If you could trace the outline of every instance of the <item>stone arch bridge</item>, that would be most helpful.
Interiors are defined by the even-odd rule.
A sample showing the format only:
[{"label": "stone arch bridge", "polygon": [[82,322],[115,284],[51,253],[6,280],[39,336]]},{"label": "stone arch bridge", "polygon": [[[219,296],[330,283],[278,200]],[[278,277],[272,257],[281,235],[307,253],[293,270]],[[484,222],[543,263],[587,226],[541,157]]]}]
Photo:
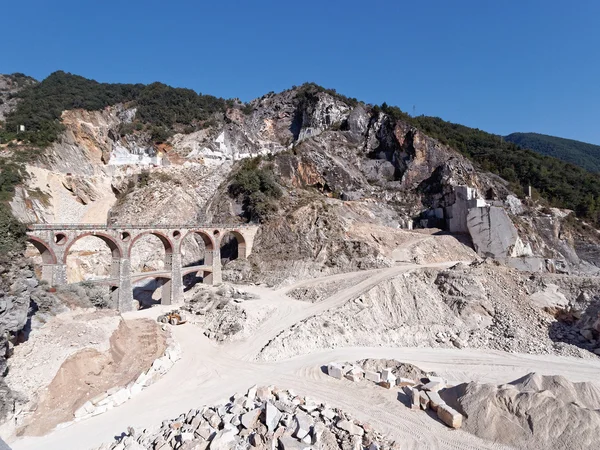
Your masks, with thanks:
[{"label": "stone arch bridge", "polygon": [[[69,251],[75,242],[86,236],[95,236],[106,243],[112,254],[112,260],[109,278],[94,280],[94,282],[108,284],[111,290],[112,301],[117,309],[124,312],[133,309],[133,284],[137,281],[147,278],[163,279],[161,304],[177,304],[183,302],[183,277],[188,274],[202,272],[204,282],[210,284],[222,283],[220,246],[226,236],[234,236],[238,246],[238,258],[246,258],[251,252],[258,226],[196,225],[121,225],[89,224],[34,224],[27,227],[28,241],[39,250],[42,258],[42,279],[54,286],[67,284],[66,264]],[[165,252],[165,267],[163,271],[132,273],[130,261],[131,251],[136,241],[144,235],[154,235],[162,242]],[[201,237],[205,245],[204,265],[182,267],[181,248],[185,237],[193,233]]]}]

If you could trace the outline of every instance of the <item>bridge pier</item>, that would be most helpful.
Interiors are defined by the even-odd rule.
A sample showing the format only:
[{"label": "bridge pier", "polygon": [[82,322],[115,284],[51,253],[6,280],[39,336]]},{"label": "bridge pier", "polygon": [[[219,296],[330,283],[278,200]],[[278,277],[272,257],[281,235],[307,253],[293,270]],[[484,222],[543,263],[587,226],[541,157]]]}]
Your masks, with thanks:
[{"label": "bridge pier", "polygon": [[214,285],[222,283],[222,269],[220,249],[218,246],[214,251],[213,256],[213,263],[212,284]]},{"label": "bridge pier", "polygon": [[120,312],[125,312],[133,310],[133,291],[131,279],[131,265],[129,259],[120,259],[114,260],[113,258],[113,266],[112,271],[115,276],[114,277],[118,279],[118,286],[114,292],[113,290],[113,303]]},{"label": "bridge pier", "polygon": [[170,285],[171,289],[170,296],[172,304],[184,304],[183,287],[182,269],[181,254],[178,252],[174,252],[171,256],[171,276]]},{"label": "bridge pier", "polygon": [[66,264],[42,264],[42,280],[46,281],[52,286],[59,286],[67,284],[67,273]]},{"label": "bridge pier", "polygon": [[204,283],[210,285],[214,285],[222,283],[220,249],[217,245],[212,251],[207,250],[205,253],[205,258],[204,265],[212,265],[212,272],[202,278]]}]

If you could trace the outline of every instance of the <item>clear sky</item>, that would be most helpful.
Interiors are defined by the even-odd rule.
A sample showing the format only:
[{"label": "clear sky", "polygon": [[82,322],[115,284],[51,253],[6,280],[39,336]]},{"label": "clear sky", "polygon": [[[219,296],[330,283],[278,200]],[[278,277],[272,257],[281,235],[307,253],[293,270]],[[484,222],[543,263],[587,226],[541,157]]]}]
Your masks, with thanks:
[{"label": "clear sky", "polygon": [[58,69],[106,82],[159,82],[225,97],[239,97],[244,101],[311,80],[369,103],[389,103],[411,113],[431,115],[503,135],[515,131],[533,131],[600,144],[600,0],[443,0],[247,1],[31,0],[24,2],[1,2],[3,44],[0,53],[0,73],[23,72],[40,80]]}]

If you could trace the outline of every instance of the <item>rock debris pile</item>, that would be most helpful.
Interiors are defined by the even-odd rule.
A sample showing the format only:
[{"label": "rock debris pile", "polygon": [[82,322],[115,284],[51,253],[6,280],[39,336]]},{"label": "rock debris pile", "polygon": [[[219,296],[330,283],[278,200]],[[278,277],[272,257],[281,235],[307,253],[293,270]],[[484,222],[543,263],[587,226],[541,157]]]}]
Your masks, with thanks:
[{"label": "rock debris pile", "polygon": [[[275,361],[323,349],[364,346],[394,346],[464,348],[483,348],[510,352],[596,358],[593,353],[600,343],[599,325],[600,302],[592,294],[588,303],[574,299],[570,302],[580,310],[582,319],[577,319],[577,312],[569,314],[571,324],[561,319],[559,313],[549,313],[532,296],[537,293],[546,297],[544,278],[534,280],[520,272],[488,262],[475,262],[469,265],[460,263],[446,269],[422,269],[399,274],[370,287],[339,307],[330,309],[317,316],[311,316],[284,330],[263,348],[257,358],[261,361]],[[572,290],[597,292],[597,282],[580,280],[571,286],[560,287],[566,293]],[[374,328],[381,332],[373,333]]]},{"label": "rock debris pile", "polygon": [[405,376],[404,366],[399,369],[390,367],[378,371],[369,369],[373,364],[369,363],[365,364],[366,360],[362,364],[334,363],[328,364],[327,371],[330,376],[339,379],[345,378],[353,382],[364,380],[373,382],[386,389],[399,388],[411,399],[411,408],[415,410],[425,410],[430,409],[437,413],[439,419],[451,428],[461,428],[463,420],[463,415],[447,404],[440,396],[439,392],[449,386],[442,377],[427,375],[416,380]]},{"label": "rock debris pile", "polygon": [[249,311],[242,306],[245,301],[256,299],[255,295],[228,284],[225,284],[217,289],[201,287],[185,304],[182,308],[194,315],[190,319],[204,328],[204,334],[211,339],[220,342],[241,338],[249,335],[254,328],[259,325],[266,316],[267,311]]},{"label": "rock debris pile", "polygon": [[519,448],[536,449],[585,449],[600,448],[600,385],[590,382],[574,383],[561,376],[545,376],[535,373],[530,374],[504,385],[485,384],[474,382],[460,384],[441,393],[448,404],[460,411],[467,417],[463,429],[481,438]]},{"label": "rock debris pile", "polygon": [[162,450],[172,449],[191,450],[223,450],[249,448],[290,450],[327,449],[385,450],[399,448],[396,443],[392,442],[365,423],[360,423],[345,412],[309,398],[296,395],[293,391],[280,389],[276,387],[259,387],[253,386],[245,395],[237,394],[231,397],[229,402],[223,405],[193,409],[173,420],[164,421],[156,433],[145,431],[139,433],[132,428],[114,443],[103,445],[96,450],[139,450],[143,449]]}]

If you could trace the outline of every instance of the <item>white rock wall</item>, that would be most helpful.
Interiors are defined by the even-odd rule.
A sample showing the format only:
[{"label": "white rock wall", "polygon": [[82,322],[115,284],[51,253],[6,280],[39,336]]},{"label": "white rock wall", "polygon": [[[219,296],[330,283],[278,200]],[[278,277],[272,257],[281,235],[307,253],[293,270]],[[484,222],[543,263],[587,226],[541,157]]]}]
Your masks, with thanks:
[{"label": "white rock wall", "polygon": [[528,245],[524,245],[518,235],[517,230],[503,207],[490,206],[485,207],[469,209],[467,215],[467,227],[472,239],[475,249],[480,255],[490,257],[501,259],[508,257],[519,257],[532,255],[531,249]]}]

